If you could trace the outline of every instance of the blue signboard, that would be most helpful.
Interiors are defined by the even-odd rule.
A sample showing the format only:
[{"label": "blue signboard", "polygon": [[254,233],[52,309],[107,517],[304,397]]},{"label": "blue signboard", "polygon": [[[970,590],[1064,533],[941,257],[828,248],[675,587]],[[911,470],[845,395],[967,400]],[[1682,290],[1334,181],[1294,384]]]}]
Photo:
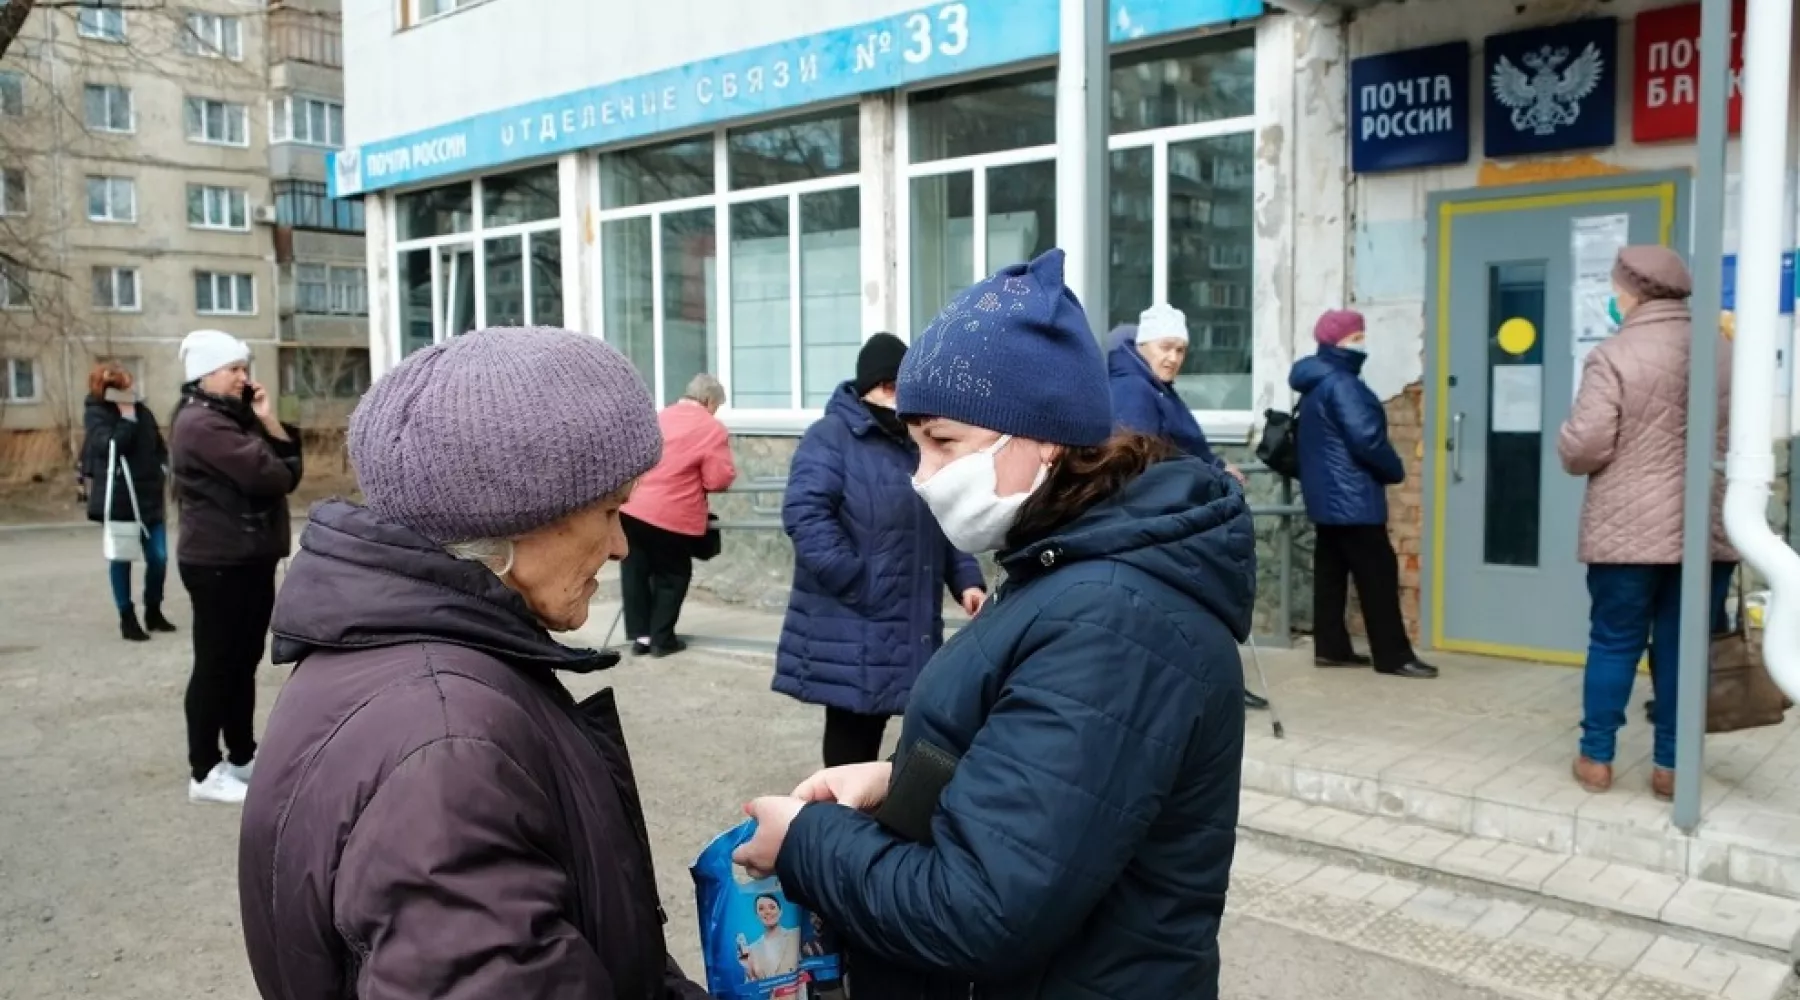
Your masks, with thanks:
[{"label": "blue signboard", "polygon": [[1353,59],[1350,71],[1350,113],[1352,168],[1358,173],[1467,162],[1470,143],[1470,48],[1466,40],[1430,47]]},{"label": "blue signboard", "polygon": [[[709,59],[465,119],[411,134],[380,140],[332,155],[329,170],[332,197],[341,197],[586,148],[837,99],[1054,55],[1059,48],[1059,0],[969,0],[935,5],[865,23]],[[1110,27],[1114,43],[1260,16],[1262,0],[1114,0]]]},{"label": "blue signboard", "polygon": [[1516,156],[1613,145],[1615,138],[1616,96],[1619,67],[1617,59],[1617,19],[1609,17],[1577,21],[1562,25],[1491,36],[1485,40],[1486,57],[1483,77],[1485,154],[1490,157]]},{"label": "blue signboard", "polygon": [[[1796,251],[1789,251],[1782,254],[1781,275],[1779,284],[1780,302],[1780,315],[1790,315],[1794,313],[1796,298]],[[1723,256],[1723,276],[1721,290],[1721,308],[1727,310],[1736,310],[1737,255],[1729,254]]]}]

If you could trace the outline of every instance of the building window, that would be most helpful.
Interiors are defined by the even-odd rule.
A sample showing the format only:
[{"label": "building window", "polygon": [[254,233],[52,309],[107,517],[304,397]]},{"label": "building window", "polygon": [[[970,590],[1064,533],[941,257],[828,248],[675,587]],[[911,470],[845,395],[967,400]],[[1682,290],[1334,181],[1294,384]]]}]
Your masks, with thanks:
[{"label": "building window", "polygon": [[191,184],[187,186],[187,217],[189,228],[249,231],[247,192],[243,189]]},{"label": "building window", "polygon": [[126,42],[126,31],[125,12],[115,0],[85,0],[78,12],[77,18],[78,34],[82,37],[117,43]]},{"label": "building window", "polygon": [[335,348],[303,347],[283,351],[280,388],[282,395],[305,400],[355,400],[365,393],[372,382],[369,355],[367,348]]},{"label": "building window", "polygon": [[252,275],[195,271],[196,312],[203,315],[253,315],[255,311],[254,279]]},{"label": "building window", "polygon": [[21,117],[24,112],[24,87],[22,75],[15,71],[0,71],[0,117]]},{"label": "building window", "polygon": [[239,17],[199,12],[189,12],[186,17],[186,30],[183,35],[183,48],[188,54],[208,58],[222,58],[234,61],[242,60],[242,23]]},{"label": "building window", "polygon": [[31,307],[30,297],[29,276],[26,266],[22,262],[0,258],[0,309],[23,309]]},{"label": "building window", "polygon": [[334,199],[329,196],[327,186],[321,183],[304,181],[279,181],[272,185],[278,225],[291,228],[359,234],[364,233],[364,206],[360,199]]},{"label": "building window", "polygon": [[6,400],[10,403],[28,403],[37,402],[40,398],[40,388],[37,377],[35,363],[32,359],[18,358],[10,358],[5,361],[6,371]]},{"label": "building window", "polygon": [[397,272],[400,276],[399,338],[401,354],[480,328],[506,326],[562,326],[564,315],[558,166],[550,164],[513,173],[400,195],[395,202]]},{"label": "building window", "polygon": [[121,86],[89,84],[84,87],[84,113],[86,125],[90,130],[129,133],[135,129],[133,97],[130,89]]},{"label": "building window", "polygon": [[141,308],[139,298],[139,270],[134,267],[101,266],[92,268],[93,304],[97,310],[113,312],[136,312]]},{"label": "building window", "polygon": [[[1252,406],[1252,317],[1254,40],[1242,30],[1115,57],[1111,72],[1111,300],[1104,311],[1087,304],[1095,326],[1133,322],[1145,307],[1165,300],[1187,313],[1193,343],[1175,387],[1195,411],[1243,413]],[[905,329],[919,329],[958,292],[999,267],[1028,260],[1056,244],[1055,98],[1053,70],[915,93],[907,105],[906,261]]]},{"label": "building window", "polygon": [[86,179],[88,210],[88,218],[92,221],[118,223],[134,223],[136,218],[135,183],[131,178],[91,176]]},{"label": "building window", "polygon": [[338,148],[343,146],[343,107],[340,103],[313,98],[291,96],[273,99],[270,103],[270,136],[272,142],[291,142]]},{"label": "building window", "polygon": [[201,98],[185,98],[185,120],[187,137],[193,142],[244,147],[248,145],[247,108],[241,104]]},{"label": "building window", "polygon": [[26,176],[20,168],[0,168],[0,216],[14,216],[28,214],[29,205]]},{"label": "building window", "polygon": [[838,384],[854,374],[855,357],[862,343],[860,125],[856,104],[805,116],[607,154],[600,159],[602,334],[634,362],[663,405],[676,400],[694,374],[715,371],[727,386],[730,410],[797,413],[822,407]]},{"label": "building window", "polygon": [[366,271],[363,267],[314,264],[297,264],[296,269],[296,306],[299,312],[312,314],[367,315]]},{"label": "building window", "polygon": [[476,0],[401,0],[403,26],[415,25],[423,21],[443,15],[471,5]]}]

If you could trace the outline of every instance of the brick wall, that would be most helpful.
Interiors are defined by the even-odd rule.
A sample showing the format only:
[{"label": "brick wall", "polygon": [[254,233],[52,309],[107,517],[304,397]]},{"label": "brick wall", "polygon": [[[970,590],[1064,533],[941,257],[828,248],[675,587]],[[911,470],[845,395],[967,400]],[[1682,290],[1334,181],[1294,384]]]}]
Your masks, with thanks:
[{"label": "brick wall", "polygon": [[1415,383],[1385,405],[1391,439],[1406,468],[1406,481],[1388,490],[1390,534],[1399,557],[1401,585],[1401,609],[1410,634],[1417,640],[1422,606],[1420,556],[1423,538],[1423,451],[1424,420],[1421,384]]}]

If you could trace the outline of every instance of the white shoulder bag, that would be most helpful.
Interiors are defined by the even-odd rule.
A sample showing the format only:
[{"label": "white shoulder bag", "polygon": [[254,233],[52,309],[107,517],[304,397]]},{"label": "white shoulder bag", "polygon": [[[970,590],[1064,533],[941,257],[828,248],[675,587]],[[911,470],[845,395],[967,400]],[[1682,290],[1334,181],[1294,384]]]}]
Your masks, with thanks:
[{"label": "white shoulder bag", "polygon": [[[103,504],[103,552],[105,560],[115,562],[140,562],[144,560],[143,540],[145,532],[134,484],[127,461],[116,453],[116,444],[109,444],[107,474],[108,478]],[[115,483],[120,477],[124,479],[130,498],[134,519],[128,522],[112,520],[112,509]]]}]

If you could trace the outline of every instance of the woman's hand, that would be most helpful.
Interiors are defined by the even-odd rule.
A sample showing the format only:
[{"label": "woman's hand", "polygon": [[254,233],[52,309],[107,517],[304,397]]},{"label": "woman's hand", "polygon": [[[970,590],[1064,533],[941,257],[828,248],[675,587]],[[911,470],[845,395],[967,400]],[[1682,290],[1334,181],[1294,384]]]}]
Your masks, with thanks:
[{"label": "woman's hand", "polygon": [[252,391],[251,406],[252,413],[256,416],[269,436],[275,440],[288,441],[288,436],[274,410],[274,402],[263,385],[254,381],[247,381],[245,386]]},{"label": "woman's hand", "polygon": [[732,859],[735,863],[743,865],[753,877],[762,878],[774,873],[776,861],[792,820],[806,803],[798,798],[786,796],[763,796],[745,805],[745,813],[756,821],[757,826],[753,837],[733,852]]},{"label": "woman's hand", "polygon": [[1245,474],[1242,470],[1233,464],[1227,463],[1224,467],[1224,471],[1238,482],[1242,486],[1247,485],[1247,478]]},{"label": "woman's hand", "polygon": [[972,617],[978,614],[986,600],[986,592],[979,588],[970,588],[963,591],[960,601],[963,610]]},{"label": "woman's hand", "polygon": [[861,812],[869,812],[879,807],[886,798],[891,778],[892,768],[891,762],[881,761],[828,768],[818,771],[795,788],[790,797],[805,802],[833,802]]}]

